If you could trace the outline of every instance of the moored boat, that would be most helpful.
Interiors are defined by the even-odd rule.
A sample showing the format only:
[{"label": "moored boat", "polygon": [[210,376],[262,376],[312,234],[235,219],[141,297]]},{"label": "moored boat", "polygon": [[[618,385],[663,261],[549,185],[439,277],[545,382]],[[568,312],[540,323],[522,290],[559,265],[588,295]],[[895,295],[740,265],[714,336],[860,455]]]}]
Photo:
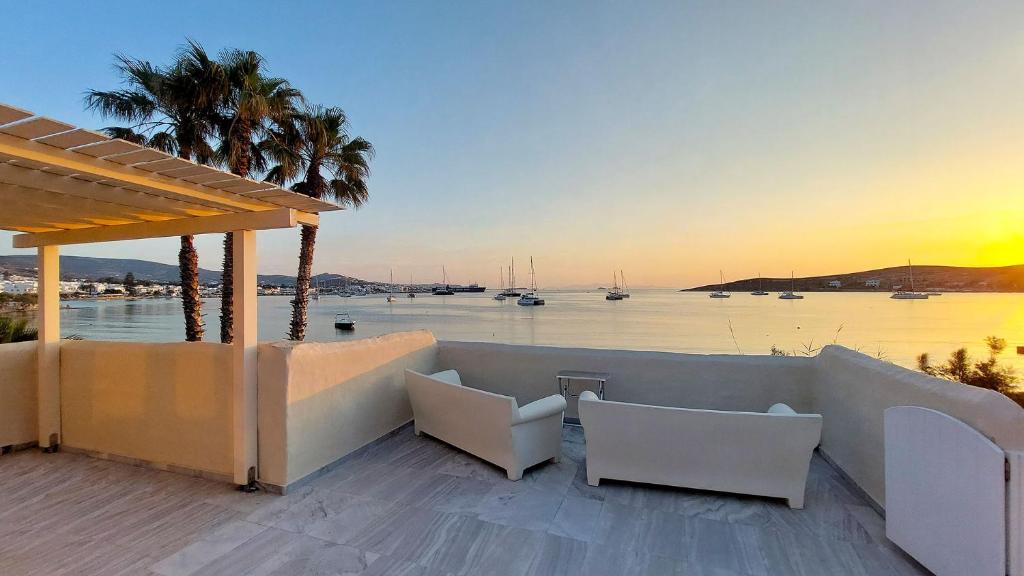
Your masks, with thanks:
[{"label": "moored boat", "polygon": [[354,330],[355,324],[354,322],[348,313],[343,312],[336,314],[334,324],[336,329],[349,331]]},{"label": "moored boat", "polygon": [[901,289],[897,289],[890,297],[891,299],[906,300],[923,300],[929,298],[929,294],[916,292],[914,289],[914,284],[912,266],[910,261],[908,258],[908,266],[910,286],[910,291],[905,291]]},{"label": "moored boat", "polygon": [[717,298],[722,299],[731,297],[731,293],[724,291],[724,275],[720,269],[720,285],[719,290],[713,292],[708,296],[711,298]]},{"label": "moored boat", "polygon": [[785,300],[799,300],[804,299],[804,295],[796,294],[795,291],[795,279],[794,274],[791,270],[791,289],[787,291],[781,293],[778,298]]},{"label": "moored boat", "polygon": [[517,304],[521,306],[534,306],[545,305],[545,300],[541,298],[537,295],[537,291],[533,261],[531,256],[531,286],[530,291],[522,294],[517,301]]}]

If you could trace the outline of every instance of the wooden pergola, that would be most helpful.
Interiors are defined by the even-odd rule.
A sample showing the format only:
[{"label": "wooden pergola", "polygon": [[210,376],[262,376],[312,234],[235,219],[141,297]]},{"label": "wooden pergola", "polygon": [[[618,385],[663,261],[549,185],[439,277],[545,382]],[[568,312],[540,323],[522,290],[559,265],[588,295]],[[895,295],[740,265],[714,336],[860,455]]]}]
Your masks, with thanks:
[{"label": "wooden pergola", "polygon": [[316,200],[265,182],[251,180],[49,118],[0,103],[0,229],[22,232],[13,237],[14,248],[38,248],[38,407],[38,440],[40,447],[54,449],[61,443],[60,390],[59,247],[63,245],[225,232],[233,232],[234,325],[232,402],[234,459],[233,478],[236,484],[248,484],[257,457],[256,348],[256,270],[255,231],[318,223],[318,212],[341,209],[336,205]]}]

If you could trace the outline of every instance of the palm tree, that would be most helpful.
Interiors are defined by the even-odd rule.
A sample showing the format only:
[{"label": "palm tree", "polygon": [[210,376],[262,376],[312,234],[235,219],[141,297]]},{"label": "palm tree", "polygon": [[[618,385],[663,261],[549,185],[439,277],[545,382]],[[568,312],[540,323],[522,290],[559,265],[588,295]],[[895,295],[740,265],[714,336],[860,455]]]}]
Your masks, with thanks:
[{"label": "palm tree", "polygon": [[[369,162],[374,152],[372,145],[360,137],[351,138],[348,132],[347,117],[342,109],[334,107],[307,106],[278,127],[263,146],[278,163],[268,174],[268,180],[282,184],[301,176],[301,180],[292,186],[293,190],[317,199],[330,199],[340,204],[358,208],[368,200],[367,179],[369,175]],[[292,340],[303,341],[307,322],[308,295],[317,230],[316,226],[302,225],[300,258],[296,282],[296,291],[288,337]]]},{"label": "palm tree", "polygon": [[[210,164],[214,157],[214,151],[206,139],[213,134],[216,108],[223,100],[227,80],[223,67],[209,56],[200,44],[189,40],[168,69],[144,61],[117,54],[117,68],[126,87],[120,90],[106,91],[89,90],[86,96],[86,109],[97,110],[101,115],[132,123],[127,127],[113,127],[105,129],[108,135],[153,147],[187,160]],[[179,266],[187,341],[201,341],[204,333],[199,292],[198,262],[193,236],[180,236]]]},{"label": "palm tree", "polygon": [[[230,50],[221,55],[221,64],[225,70],[228,84],[218,125],[220,143],[216,154],[227,166],[231,172],[244,178],[249,177],[251,173],[266,170],[266,161],[257,144],[267,130],[267,122],[283,120],[294,112],[294,102],[301,99],[301,93],[290,86],[287,80],[266,76],[263,57],[252,51]],[[229,343],[233,341],[233,265],[232,249],[233,233],[226,233],[224,240],[224,247],[220,325],[221,342]]]}]

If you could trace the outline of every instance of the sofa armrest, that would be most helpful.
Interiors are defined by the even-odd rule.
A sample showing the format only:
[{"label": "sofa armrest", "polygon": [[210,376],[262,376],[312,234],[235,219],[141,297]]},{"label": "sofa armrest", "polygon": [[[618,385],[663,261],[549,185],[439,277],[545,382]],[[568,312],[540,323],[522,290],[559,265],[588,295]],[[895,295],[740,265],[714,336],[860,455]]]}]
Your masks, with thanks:
[{"label": "sofa armrest", "polygon": [[518,413],[512,424],[514,425],[541,419],[563,412],[566,408],[566,401],[561,395],[555,394],[530,403],[518,409]]}]

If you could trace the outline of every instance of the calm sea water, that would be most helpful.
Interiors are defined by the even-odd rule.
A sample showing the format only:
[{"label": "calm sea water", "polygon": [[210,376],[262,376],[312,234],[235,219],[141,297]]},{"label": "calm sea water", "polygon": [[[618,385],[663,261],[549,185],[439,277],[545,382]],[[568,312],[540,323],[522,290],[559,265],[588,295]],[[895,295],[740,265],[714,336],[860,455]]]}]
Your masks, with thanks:
[{"label": "calm sea water", "polygon": [[[803,301],[782,301],[774,295],[758,297],[735,293],[731,299],[711,299],[704,293],[682,293],[670,290],[636,290],[628,301],[606,301],[602,292],[544,292],[546,307],[520,307],[512,300],[494,301],[491,293],[453,296],[420,295],[412,300],[400,294],[396,303],[388,304],[382,295],[346,298],[327,296],[311,302],[307,340],[328,341],[352,339],[421,328],[431,330],[440,339],[584,347],[715,353],[767,354],[773,345],[798,354],[835,342],[911,367],[921,351],[943,358],[956,347],[967,346],[974,354],[984,354],[983,337],[994,334],[1006,338],[1011,346],[1004,358],[1024,370],[1024,357],[1015,355],[1016,344],[1024,345],[1024,294],[947,294],[924,301],[894,301],[887,294],[808,293]],[[62,332],[91,339],[153,341],[177,341],[183,339],[183,322],[179,300],[141,300],[133,301],[74,301],[62,314]],[[259,340],[284,339],[290,314],[289,297],[259,297]],[[204,301],[207,340],[217,340],[219,301]],[[334,313],[348,311],[358,326],[352,334],[333,329]]]}]

